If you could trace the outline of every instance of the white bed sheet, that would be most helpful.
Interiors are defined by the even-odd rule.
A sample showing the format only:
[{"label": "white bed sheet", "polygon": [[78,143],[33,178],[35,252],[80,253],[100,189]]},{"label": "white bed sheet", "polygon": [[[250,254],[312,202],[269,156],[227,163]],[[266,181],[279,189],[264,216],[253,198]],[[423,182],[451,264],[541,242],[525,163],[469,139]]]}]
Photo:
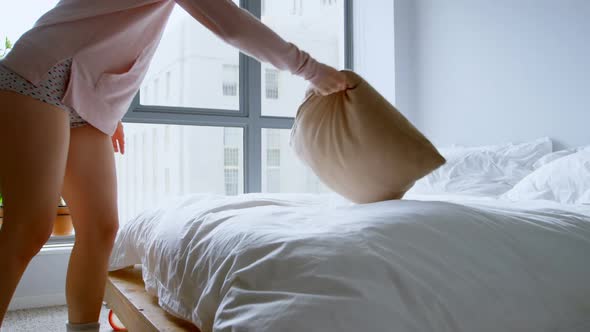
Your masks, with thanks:
[{"label": "white bed sheet", "polygon": [[363,205],[353,205],[332,196],[248,195],[230,198],[198,195],[184,198],[161,208],[147,211],[125,225],[118,235],[111,260],[111,270],[142,263],[147,292],[159,296],[159,304],[173,315],[192,321],[204,331],[327,331],[482,331],[582,331],[590,325],[590,209],[547,202],[522,202],[517,204],[482,198],[475,200],[457,196],[429,196]]}]

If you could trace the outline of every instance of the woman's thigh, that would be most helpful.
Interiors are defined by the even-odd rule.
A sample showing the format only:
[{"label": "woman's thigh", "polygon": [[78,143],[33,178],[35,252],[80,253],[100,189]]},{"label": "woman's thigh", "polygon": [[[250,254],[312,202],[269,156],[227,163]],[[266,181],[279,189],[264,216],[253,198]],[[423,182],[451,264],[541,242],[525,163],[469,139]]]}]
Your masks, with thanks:
[{"label": "woman's thigh", "polygon": [[92,126],[87,126],[71,129],[69,152],[62,194],[66,200],[70,209],[77,237],[111,240],[118,226],[117,193],[117,186],[114,153],[110,137]]},{"label": "woman's thigh", "polygon": [[0,91],[0,185],[4,201],[4,216],[3,233],[25,228],[31,232],[36,229],[50,230],[56,211],[67,158],[69,138],[69,126],[68,115],[62,110],[56,107],[13,92]]}]

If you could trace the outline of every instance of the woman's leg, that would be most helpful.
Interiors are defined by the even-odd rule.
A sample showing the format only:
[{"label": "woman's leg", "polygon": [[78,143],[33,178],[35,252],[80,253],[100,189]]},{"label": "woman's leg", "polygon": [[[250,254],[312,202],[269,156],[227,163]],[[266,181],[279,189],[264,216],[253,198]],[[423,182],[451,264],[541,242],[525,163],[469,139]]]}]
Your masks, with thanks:
[{"label": "woman's leg", "polygon": [[70,146],[62,194],[70,209],[75,230],[75,245],[71,255],[66,282],[66,295],[68,306],[69,322],[73,324],[93,323],[98,321],[105,286],[108,262],[118,227],[118,220],[116,178],[113,147],[110,137],[89,125],[71,130]]},{"label": "woman's leg", "polygon": [[66,163],[69,138],[69,122],[67,113],[58,108],[12,92],[0,91],[0,186],[4,200],[4,222],[0,231],[0,326],[15,289],[27,265],[49,238],[55,218]]}]

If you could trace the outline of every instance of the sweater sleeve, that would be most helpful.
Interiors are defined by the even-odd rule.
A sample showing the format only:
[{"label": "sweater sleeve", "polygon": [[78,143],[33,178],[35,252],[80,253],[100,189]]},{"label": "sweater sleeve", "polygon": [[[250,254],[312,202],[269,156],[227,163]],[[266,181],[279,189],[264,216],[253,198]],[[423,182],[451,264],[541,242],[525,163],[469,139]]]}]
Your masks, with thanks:
[{"label": "sweater sleeve", "polygon": [[238,6],[232,0],[174,0],[192,16],[221,39],[245,53],[261,61],[270,63],[280,70],[287,70],[312,82],[321,77],[323,73],[328,67],[312,58],[309,54],[301,50],[293,44],[286,41],[250,13]]}]

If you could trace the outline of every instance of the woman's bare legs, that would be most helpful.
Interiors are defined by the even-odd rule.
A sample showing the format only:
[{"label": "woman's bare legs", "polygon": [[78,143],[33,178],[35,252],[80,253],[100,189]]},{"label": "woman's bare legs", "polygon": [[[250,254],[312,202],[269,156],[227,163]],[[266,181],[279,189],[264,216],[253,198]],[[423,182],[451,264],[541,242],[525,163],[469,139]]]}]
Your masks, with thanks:
[{"label": "woman's bare legs", "polygon": [[116,177],[113,146],[110,137],[91,126],[72,129],[64,186],[62,193],[70,209],[75,229],[75,245],[71,255],[66,282],[66,295],[68,306],[69,322],[75,324],[92,323],[98,321],[103,298],[109,258],[118,226],[118,221]]},{"label": "woman's bare legs", "polygon": [[27,265],[43,246],[51,234],[67,159],[69,136],[69,122],[67,113],[55,107],[12,92],[0,91],[0,186],[4,199],[4,222],[0,232],[0,326],[14,291]]}]

